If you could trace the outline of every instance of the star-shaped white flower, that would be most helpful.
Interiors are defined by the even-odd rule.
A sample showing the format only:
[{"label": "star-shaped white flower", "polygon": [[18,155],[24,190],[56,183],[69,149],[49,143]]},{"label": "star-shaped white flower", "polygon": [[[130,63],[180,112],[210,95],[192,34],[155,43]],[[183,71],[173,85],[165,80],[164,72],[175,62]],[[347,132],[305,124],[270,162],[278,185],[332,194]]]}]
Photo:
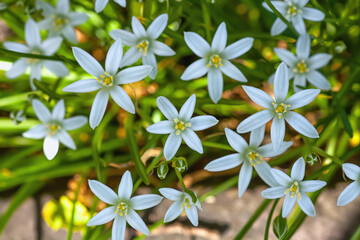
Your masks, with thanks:
[{"label": "star-shaped white flower", "polygon": [[85,13],[70,12],[69,0],[58,0],[57,4],[55,9],[52,5],[42,1],[37,1],[37,9],[43,9],[43,13],[46,18],[38,23],[40,28],[49,31],[49,36],[62,36],[72,43],[77,43],[76,33],[74,27],[83,23],[87,21],[88,17]]},{"label": "star-shaped white flower", "polygon": [[175,219],[182,213],[185,211],[186,214],[191,223],[195,226],[198,226],[198,213],[196,208],[198,208],[202,211],[201,205],[198,199],[196,198],[197,201],[194,203],[191,196],[188,193],[179,191],[171,188],[160,188],[159,191],[164,197],[172,201],[175,201],[169,208],[166,213],[164,219],[164,223],[173,221]]},{"label": "star-shaped white flower", "polygon": [[311,200],[306,193],[316,191],[322,188],[326,185],[326,182],[318,180],[313,180],[303,181],[304,176],[305,172],[305,161],[301,156],[294,164],[291,171],[291,178],[286,174],[280,170],[276,169],[271,169],[273,176],[280,185],[273,187],[267,189],[262,192],[262,197],[269,199],[276,199],[285,196],[282,208],[282,217],[286,218],[293,208],[296,201],[305,214],[312,217],[316,215],[314,206]]},{"label": "star-shaped white flower", "polygon": [[221,23],[216,32],[212,41],[211,46],[199,35],[193,32],[185,32],[185,41],[190,49],[198,56],[202,57],[187,67],[181,77],[182,80],[188,80],[195,79],[207,74],[208,88],[210,97],[214,103],[217,103],[221,98],[223,91],[223,78],[222,73],[235,80],[242,82],[247,82],[247,80],[240,70],[228,60],[236,58],[249,51],[253,43],[253,38],[249,37],[244,38],[226,47],[227,39],[226,23]]},{"label": "star-shaped white flower", "polygon": [[48,160],[52,160],[58,152],[59,146],[59,141],[66,146],[71,149],[75,150],[76,146],[73,140],[67,131],[77,129],[83,126],[87,122],[87,118],[84,116],[76,116],[65,119],[65,109],[64,100],[60,100],[53,109],[52,113],[48,110],[46,106],[38,100],[32,100],[32,105],[35,113],[38,118],[42,123],[33,127],[27,131],[22,134],[25,138],[40,139],[45,138],[43,147],[44,153]]},{"label": "star-shaped white flower", "polygon": [[279,48],[275,48],[274,50],[281,60],[286,63],[289,68],[289,79],[294,78],[293,87],[296,92],[302,90],[296,86],[306,87],[306,81],[307,81],[316,87],[325,90],[330,90],[331,87],[328,81],[317,69],[321,68],[329,62],[332,57],[332,55],[324,53],[320,53],[310,56],[310,51],[311,45],[310,36],[306,34],[299,37],[296,43],[296,56],[289,51],[285,49]]},{"label": "star-shaped white flower", "polygon": [[[304,19],[316,22],[322,21],[325,17],[324,13],[319,10],[313,8],[305,7],[309,0],[287,0],[283,1],[270,1],[273,5],[280,13],[282,15],[291,23],[297,32],[301,35],[306,34],[306,27],[304,21]],[[273,36],[281,34],[288,26],[278,17],[273,24],[271,28],[271,35]],[[263,2],[263,7],[267,9],[268,11],[273,12],[267,4],[266,2]]]},{"label": "star-shaped white flower", "polygon": [[150,75],[151,80],[156,78],[157,72],[157,63],[155,55],[162,56],[171,56],[175,54],[175,53],[170,47],[165,44],[161,42],[156,40],[161,34],[167,26],[168,18],[168,14],[161,14],[155,19],[153,21],[146,30],[136,17],[132,16],[132,27],[133,33],[124,30],[118,29],[114,30],[110,32],[110,36],[115,40],[120,38],[125,45],[131,48],[125,53],[123,58],[121,62],[121,67],[130,65],[142,58],[142,63],[145,65],[149,65],[153,67],[153,70]]},{"label": "star-shaped white flower", "polygon": [[351,202],[357,198],[359,196],[360,192],[360,167],[354,164],[348,163],[342,164],[342,168],[345,173],[347,177],[354,181],[346,187],[340,195],[337,202],[337,206],[343,206]]},{"label": "star-shaped white flower", "polygon": [[[59,48],[62,41],[62,37],[55,37],[49,38],[42,42],[38,26],[34,20],[30,19],[25,23],[25,38],[27,45],[21,43],[13,42],[4,42],[3,44],[6,49],[17,52],[26,53],[37,54],[49,56],[53,55]],[[34,79],[41,81],[41,74],[43,66],[58,76],[63,77],[69,74],[67,67],[60,61],[55,61],[32,58],[21,58],[12,65],[11,69],[6,72],[6,77],[10,79],[16,78],[23,74],[29,66],[31,69],[30,78],[30,82],[32,89],[35,89],[33,82]]]},{"label": "star-shaped white flower", "polygon": [[122,70],[117,74],[119,68],[123,50],[121,40],[117,39],[110,48],[107,54],[105,64],[105,71],[96,59],[82,49],[73,46],[73,53],[80,66],[89,74],[95,77],[95,78],[80,80],[69,85],[64,88],[63,91],[68,92],[78,92],[76,93],[91,92],[100,89],[95,98],[91,109],[89,121],[90,125],[93,129],[99,125],[104,115],[108,101],[110,95],[119,106],[130,113],[135,113],[135,107],[131,99],[125,91],[119,84],[126,84],[139,81],[146,77],[151,72],[152,68],[151,66],[141,66],[133,67]]},{"label": "star-shaped white flower", "polygon": [[274,157],[280,155],[285,152],[288,148],[292,146],[292,142],[281,142],[279,151],[274,151],[273,148],[272,143],[260,146],[263,140],[265,131],[265,127],[263,126],[252,131],[250,137],[250,145],[239,135],[233,131],[225,127],[225,133],[228,141],[232,148],[236,150],[238,153],[231,154],[212,161],[205,166],[205,170],[216,172],[231,169],[238,166],[242,163],[243,165],[239,174],[238,187],[239,193],[239,197],[242,197],[248,186],[252,176],[253,166],[262,180],[270,186],[276,186],[278,184],[271,174],[271,166],[262,158]]},{"label": "star-shaped white flower", "polygon": [[[109,0],[95,0],[95,11],[98,13],[102,11],[103,11],[103,10],[106,6],[108,4]],[[122,7],[125,8],[126,6],[126,0],[113,0]]]},{"label": "star-shaped white flower", "polygon": [[309,138],[318,138],[319,136],[317,131],[308,120],[301,115],[291,110],[293,110],[306,105],[313,101],[320,92],[320,89],[309,89],[300,91],[287,98],[289,85],[288,73],[288,69],[285,63],[281,63],[276,71],[274,79],[274,91],[275,99],[260,89],[248,86],[243,86],[243,88],[251,100],[265,109],[258,112],[245,119],[238,125],[237,130],[239,133],[243,133],[251,131],[264,125],[272,119],[271,132],[271,139],[275,151],[280,148],[280,145],[284,138],[285,134],[285,121],[298,132]]},{"label": "star-shaped white flower", "polygon": [[191,118],[194,111],[196,100],[196,96],[194,93],[183,105],[179,113],[170,101],[166,98],[162,96],[157,98],[157,105],[160,110],[168,120],[158,122],[148,127],[146,131],[156,134],[170,134],[165,143],[164,150],[164,155],[166,160],[170,160],[174,157],[180,146],[183,139],[188,146],[201,154],[203,153],[203,149],[201,141],[194,131],[198,131],[206,129],[215,125],[219,122],[215,117],[207,115],[199,116]]},{"label": "star-shaped white flower", "polygon": [[112,240],[121,240],[125,239],[126,222],[132,227],[146,235],[151,233],[144,222],[135,210],[144,210],[155,206],[159,204],[163,198],[156,194],[147,194],[131,197],[133,189],[133,184],[130,172],[126,171],[122,177],[118,189],[118,194],[108,187],[100,182],[95,180],[89,180],[89,185],[91,190],[98,198],[112,206],[106,208],[98,213],[88,221],[87,226],[102,225],[114,219],[112,227]]}]

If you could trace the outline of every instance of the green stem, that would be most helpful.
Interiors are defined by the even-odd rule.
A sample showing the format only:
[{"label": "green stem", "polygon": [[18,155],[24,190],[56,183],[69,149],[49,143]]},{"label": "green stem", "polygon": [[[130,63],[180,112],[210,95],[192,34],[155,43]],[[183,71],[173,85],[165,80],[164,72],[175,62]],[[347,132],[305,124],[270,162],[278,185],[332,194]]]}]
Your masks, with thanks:
[{"label": "green stem", "polygon": [[205,24],[206,38],[209,43],[211,39],[210,31],[211,25],[211,20],[208,8],[206,1],[207,0],[202,0],[201,3],[202,8],[203,18]]},{"label": "green stem", "polygon": [[356,240],[360,239],[360,225],[359,225],[351,237],[351,239],[349,240]]},{"label": "green stem", "polygon": [[177,169],[178,168],[174,168],[175,171],[180,184],[186,193],[188,190],[184,183],[183,178],[181,174]]},{"label": "green stem", "polygon": [[320,155],[324,157],[329,158],[336,163],[341,166],[343,164],[341,160],[337,157],[336,156],[332,156],[330,155],[320,148],[316,146],[314,146],[313,145],[312,150],[315,152]]},{"label": "green stem", "polygon": [[267,220],[266,227],[265,231],[264,240],[268,240],[269,230],[273,214],[276,207],[278,203],[279,199],[276,199],[274,202],[274,203],[271,209]]},{"label": "green stem", "polygon": [[76,204],[81,185],[82,185],[84,178],[82,175],[81,178],[78,183],[78,186],[77,186],[73,202],[73,205],[71,217],[70,221],[69,226],[67,237],[67,240],[71,240],[72,236],[73,228],[74,221],[76,208]]}]

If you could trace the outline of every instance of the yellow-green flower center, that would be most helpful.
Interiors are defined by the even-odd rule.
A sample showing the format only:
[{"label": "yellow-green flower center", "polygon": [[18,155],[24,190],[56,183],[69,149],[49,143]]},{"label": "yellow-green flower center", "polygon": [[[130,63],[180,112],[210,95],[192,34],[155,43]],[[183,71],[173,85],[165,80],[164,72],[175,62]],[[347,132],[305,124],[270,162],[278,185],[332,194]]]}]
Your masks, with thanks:
[{"label": "yellow-green flower center", "polygon": [[186,122],[182,121],[177,118],[176,118],[173,120],[175,124],[175,127],[174,125],[176,135],[178,135],[187,128],[192,126],[190,122]]},{"label": "yellow-green flower center", "polygon": [[144,56],[148,55],[147,54],[148,49],[149,45],[149,41],[145,40],[136,45],[136,47],[140,53],[141,51]]},{"label": "yellow-green flower center", "polygon": [[121,216],[126,216],[128,212],[128,204],[124,202],[120,202],[117,207],[115,211],[115,213],[120,215]]},{"label": "yellow-green flower center", "polygon": [[104,72],[104,75],[100,75],[100,78],[101,79],[97,78],[97,82],[98,80],[100,84],[101,83],[104,86],[111,87],[109,86],[113,86],[113,76],[106,72]]},{"label": "yellow-green flower center", "polygon": [[55,30],[57,31],[63,27],[65,27],[63,26],[69,22],[69,21],[67,17],[60,15],[54,15],[52,16],[53,20],[52,25],[54,29]]},{"label": "yellow-green flower center", "polygon": [[210,57],[210,59],[209,64],[208,62],[207,67],[214,66],[216,68],[221,67],[219,66],[223,66],[222,59],[218,54],[216,54]]},{"label": "yellow-green flower center", "polygon": [[286,104],[282,103],[279,104],[275,102],[272,103],[272,104],[274,107],[275,112],[279,119],[281,119],[286,112],[287,112],[287,108],[292,106],[290,104]]},{"label": "yellow-green flower center", "polygon": [[295,181],[290,188],[289,188],[285,191],[285,195],[289,193],[290,193],[292,198],[293,197],[296,195],[299,200],[301,200],[301,195],[299,189],[299,185],[297,181]]},{"label": "yellow-green flower center", "polygon": [[248,155],[251,165],[255,167],[256,164],[260,164],[262,159],[264,158],[259,154],[253,151],[250,151],[248,154]]},{"label": "yellow-green flower center", "polygon": [[[40,61],[39,59],[35,58],[27,58],[26,61],[28,64],[35,64]],[[29,53],[32,54],[37,55],[41,54],[40,52],[36,50],[33,50]]]},{"label": "yellow-green flower center", "polygon": [[57,124],[52,123],[48,123],[50,124],[47,124],[47,134],[48,132],[49,136],[52,136],[56,134],[59,129],[60,131],[61,127],[61,126]]},{"label": "yellow-green flower center", "polygon": [[181,206],[181,209],[184,210],[185,210],[185,208],[186,206],[189,210],[191,206],[191,202],[186,196]]},{"label": "yellow-green flower center", "polygon": [[300,60],[302,61],[298,62],[295,68],[293,68],[293,72],[302,74],[305,73],[309,72],[309,70],[305,61],[306,60]]}]

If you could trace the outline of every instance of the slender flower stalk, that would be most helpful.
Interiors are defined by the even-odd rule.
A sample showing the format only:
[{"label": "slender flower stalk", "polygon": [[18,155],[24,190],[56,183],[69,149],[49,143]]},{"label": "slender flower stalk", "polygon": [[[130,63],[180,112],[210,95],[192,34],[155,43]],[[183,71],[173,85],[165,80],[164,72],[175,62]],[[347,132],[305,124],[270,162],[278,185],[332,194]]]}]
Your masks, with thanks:
[{"label": "slender flower stalk", "polygon": [[74,26],[80,25],[87,21],[88,17],[85,13],[70,12],[70,4],[69,0],[58,0],[55,8],[51,5],[45,2],[41,1],[37,1],[36,4],[38,9],[42,9],[45,19],[39,22],[38,24],[40,28],[49,31],[49,36],[53,37],[56,36],[61,36],[63,37],[72,43],[78,43],[75,31]]},{"label": "slender flower stalk", "polygon": [[125,45],[131,48],[125,53],[120,65],[121,67],[130,65],[136,62],[141,58],[144,65],[149,65],[153,67],[153,71],[149,74],[151,79],[155,79],[157,72],[157,63],[155,55],[162,56],[172,56],[176,54],[170,47],[165,44],[161,42],[156,40],[162,33],[167,26],[168,18],[168,14],[162,14],[155,18],[146,30],[137,18],[133,16],[132,19],[132,27],[133,33],[131,32],[120,29],[117,29],[110,32],[110,36],[115,40],[120,38]]},{"label": "slender flower stalk", "polygon": [[301,115],[291,110],[293,110],[306,105],[313,101],[320,92],[318,89],[309,89],[300,91],[287,98],[289,85],[288,69],[285,63],[281,63],[276,71],[274,79],[274,91],[275,99],[260,89],[248,86],[243,86],[243,88],[252,101],[266,109],[252,115],[244,120],[238,125],[237,130],[239,133],[243,133],[251,131],[265,125],[268,121],[272,120],[271,131],[271,139],[275,151],[280,148],[280,145],[285,136],[285,121],[298,132],[309,138],[318,138],[319,136],[317,131],[308,120]]},{"label": "slender flower stalk", "polygon": [[162,96],[157,98],[157,105],[161,111],[168,120],[158,122],[148,127],[146,131],[156,134],[170,134],[165,143],[164,150],[164,155],[166,160],[170,160],[174,157],[180,146],[183,139],[190,148],[201,154],[203,153],[203,149],[201,141],[194,131],[200,131],[211,127],[217,124],[218,120],[212,116],[205,115],[191,118],[194,111],[196,100],[196,96],[194,93],[184,104],[181,108],[180,112],[178,112],[171,102],[166,98]]},{"label": "slender flower stalk", "polygon": [[69,85],[62,90],[65,92],[75,92],[79,93],[88,92],[99,90],[95,98],[91,109],[89,121],[90,125],[93,129],[99,125],[104,115],[110,94],[113,99],[120,107],[129,112],[135,114],[135,106],[130,98],[123,88],[118,85],[121,84],[126,84],[136,82],[141,80],[150,74],[152,67],[150,66],[141,66],[133,67],[122,70],[118,73],[118,71],[123,52],[121,40],[117,39],[110,48],[107,54],[105,64],[105,71],[103,68],[90,54],[79,48],[73,46],[73,53],[80,66],[88,73],[93,76],[93,78],[80,80]]},{"label": "slender flower stalk", "polygon": [[[42,42],[41,41],[40,32],[38,26],[35,21],[30,18],[25,25],[25,33],[26,45],[21,43],[13,42],[4,42],[4,47],[9,50],[17,52],[26,53],[36,54],[49,56],[53,55],[59,48],[62,42],[62,37],[53,37],[49,38]],[[35,79],[41,81],[41,74],[43,66],[53,73],[60,77],[63,77],[69,74],[67,67],[61,62],[57,61],[46,60],[31,58],[21,58],[12,65],[11,69],[6,72],[6,77],[10,79],[16,78],[23,74],[29,66],[31,70],[30,77],[30,84],[32,89],[35,90],[36,88],[32,81]]]},{"label": "slender flower stalk", "polygon": [[[301,35],[306,34],[306,27],[304,21],[304,19],[316,22],[322,21],[325,17],[324,13],[319,10],[313,8],[305,7],[309,0],[286,0],[284,1],[271,1],[272,5],[278,10],[280,14],[284,16],[293,26],[297,32]],[[273,24],[271,28],[271,35],[273,36],[281,34],[287,27],[286,23],[285,23],[278,17]],[[269,11],[273,12],[266,2],[263,2],[263,7]]]},{"label": "slender flower stalk", "polygon": [[283,218],[287,217],[293,208],[296,201],[305,214],[313,218],[316,215],[314,206],[311,200],[306,193],[316,191],[322,188],[326,185],[326,182],[318,180],[313,180],[303,181],[305,173],[305,161],[301,156],[294,164],[291,171],[291,178],[286,174],[280,170],[276,169],[271,169],[273,176],[280,185],[273,187],[267,189],[262,192],[262,197],[269,199],[276,199],[285,196],[282,208],[282,216]]},{"label": "slender flower stalk", "polygon": [[270,186],[276,186],[278,184],[271,174],[271,167],[263,158],[275,157],[284,153],[288,148],[292,146],[292,142],[281,142],[279,151],[274,151],[273,148],[272,143],[260,146],[264,137],[265,127],[263,126],[252,131],[250,137],[249,144],[239,135],[233,131],[225,127],[225,133],[229,143],[238,153],[228,155],[212,161],[205,166],[205,170],[213,172],[228,170],[243,164],[239,176],[238,184],[239,196],[241,198],[248,186],[251,180],[253,170],[253,166],[261,179]]},{"label": "slender flower stalk", "polygon": [[56,155],[58,151],[60,142],[69,148],[75,150],[76,146],[73,140],[67,131],[77,129],[83,126],[87,122],[87,118],[84,116],[76,116],[66,119],[65,118],[65,109],[64,100],[60,100],[53,109],[52,113],[48,110],[46,106],[38,100],[32,100],[32,105],[35,113],[38,118],[42,123],[33,127],[27,131],[22,134],[25,138],[40,139],[45,138],[43,147],[44,153],[48,160],[52,160]]},{"label": "slender flower stalk", "polygon": [[[179,191],[171,188],[160,188],[159,191],[164,197],[174,202],[169,208],[166,213],[164,219],[164,223],[173,221],[175,219],[181,215],[184,211],[190,221],[194,226],[198,226],[198,214],[197,209],[198,207],[201,211],[202,210],[201,205],[199,201],[196,196],[196,202],[193,202],[192,198],[188,193]],[[194,192],[195,196],[197,195]]]},{"label": "slender flower stalk", "polygon": [[354,181],[345,188],[338,198],[337,205],[338,206],[344,206],[356,199],[359,196],[360,192],[360,167],[354,164],[348,163],[342,164],[342,168],[345,173],[347,177]]},{"label": "slender flower stalk", "polygon": [[121,240],[125,239],[126,224],[127,222],[130,226],[146,235],[150,235],[150,232],[146,225],[136,211],[137,210],[144,210],[155,206],[159,204],[163,198],[156,194],[147,194],[131,197],[133,189],[133,183],[130,172],[126,171],[122,177],[118,189],[118,195],[111,189],[99,181],[93,180],[89,180],[89,187],[96,196],[104,202],[111,205],[98,213],[88,221],[87,226],[102,225],[114,219],[112,230],[112,240]]},{"label": "slender flower stalk", "polygon": [[216,103],[221,99],[223,91],[223,78],[222,73],[235,80],[242,82],[247,82],[247,80],[241,71],[229,61],[240,56],[249,51],[252,46],[254,38],[248,37],[244,38],[226,47],[227,39],[226,23],[221,23],[216,32],[212,41],[211,46],[199,35],[193,32],[185,32],[185,41],[188,46],[195,54],[201,58],[187,67],[181,77],[182,80],[188,80],[195,79],[207,74],[208,87],[209,95],[213,102]]},{"label": "slender flower stalk", "polygon": [[[105,8],[109,1],[110,0],[95,0],[95,10],[97,13],[102,12],[104,8]],[[126,0],[113,0],[122,7],[125,8],[126,6]]]}]

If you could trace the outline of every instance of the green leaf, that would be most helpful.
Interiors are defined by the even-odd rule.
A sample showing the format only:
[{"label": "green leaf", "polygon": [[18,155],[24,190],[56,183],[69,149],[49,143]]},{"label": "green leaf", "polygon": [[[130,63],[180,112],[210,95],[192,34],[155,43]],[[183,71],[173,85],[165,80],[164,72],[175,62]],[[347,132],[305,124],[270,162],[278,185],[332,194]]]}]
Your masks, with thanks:
[{"label": "green leaf", "polygon": [[278,239],[282,239],[287,231],[288,228],[286,218],[282,218],[280,215],[276,217],[273,222],[273,231],[275,235]]},{"label": "green leaf", "polygon": [[339,110],[340,114],[340,118],[343,123],[345,129],[348,134],[349,134],[350,138],[354,137],[353,136],[353,130],[351,126],[350,122],[346,113],[344,109],[345,108],[340,108]]}]

